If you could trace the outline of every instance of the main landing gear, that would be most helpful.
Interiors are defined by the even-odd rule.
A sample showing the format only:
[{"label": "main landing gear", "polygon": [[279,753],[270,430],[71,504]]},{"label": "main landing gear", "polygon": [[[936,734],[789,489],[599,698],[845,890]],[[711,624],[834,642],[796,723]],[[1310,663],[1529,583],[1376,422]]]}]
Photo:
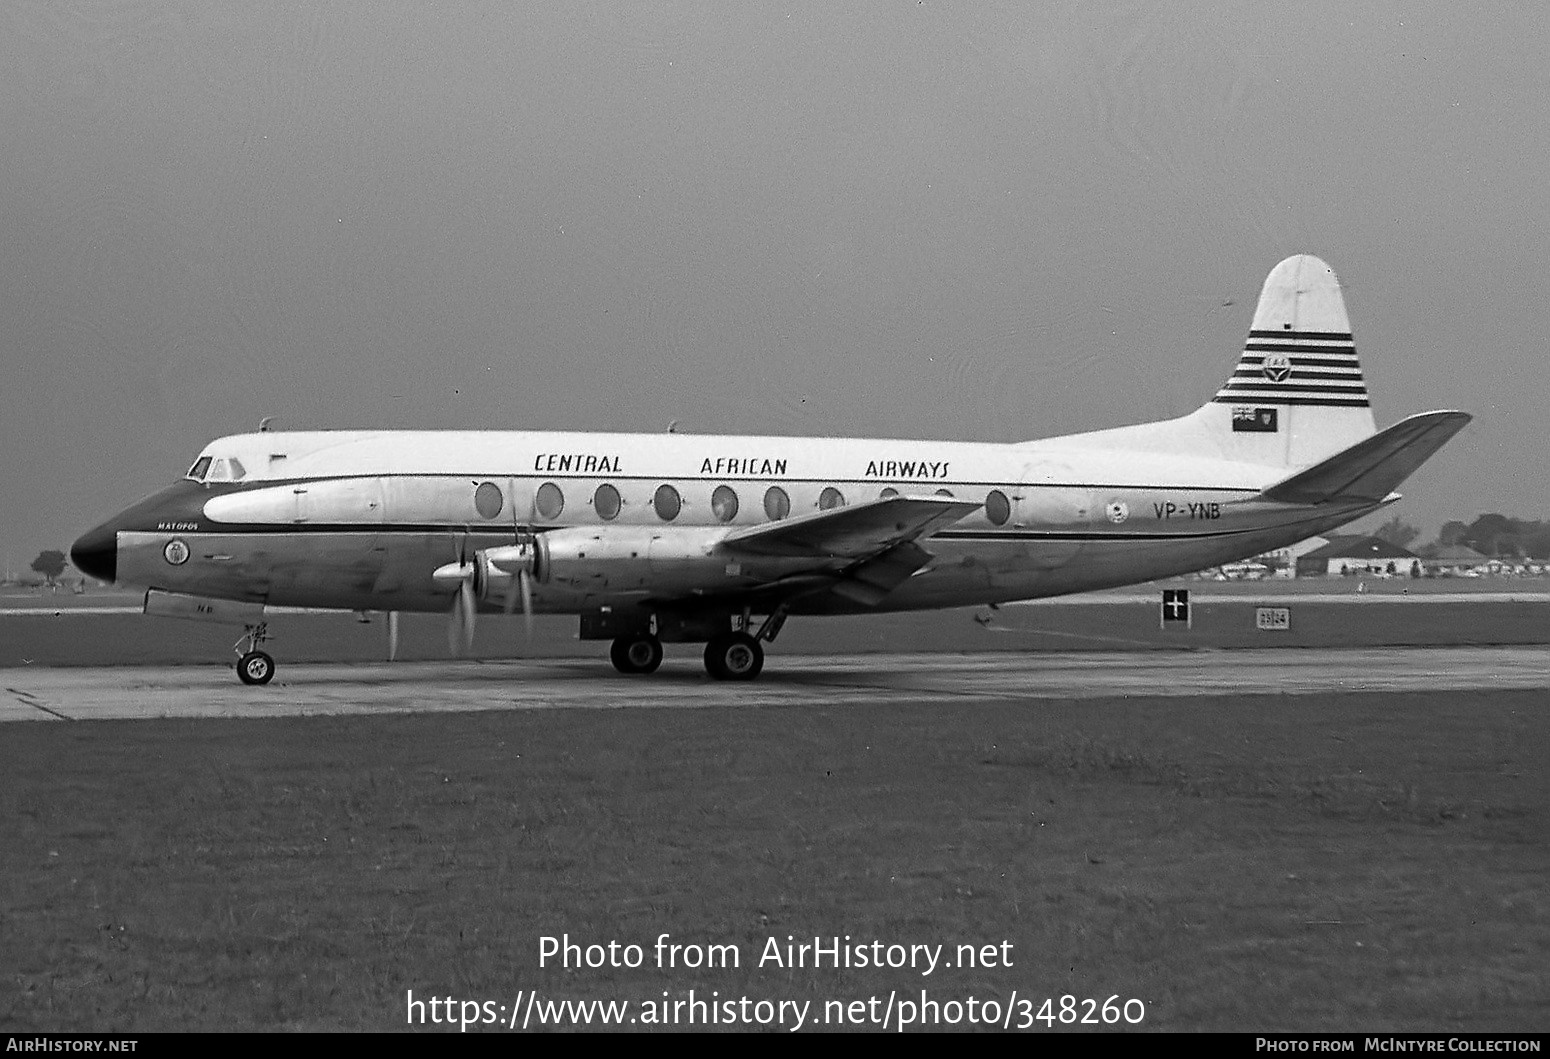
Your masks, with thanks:
[{"label": "main landing gear", "polygon": [[[707,671],[712,677],[722,680],[751,680],[757,677],[763,666],[764,654],[761,644],[753,637],[744,632],[728,632],[712,639],[705,648],[704,660]],[[631,675],[644,675],[656,671],[662,662],[664,652],[660,640],[652,635],[620,636],[612,641],[609,658],[620,673]]]},{"label": "main landing gear", "polygon": [[242,683],[249,685],[265,685],[273,678],[276,664],[271,656],[258,649],[268,638],[267,623],[260,622],[256,625],[247,626],[245,634],[234,646],[234,652],[240,656],[236,665],[237,674]]},{"label": "main landing gear", "polygon": [[722,680],[751,681],[761,672],[764,661],[764,651],[759,641],[745,632],[728,632],[713,639],[707,644],[704,655],[705,667],[712,677]]},{"label": "main landing gear", "polygon": [[[704,663],[708,674],[715,679],[731,681],[752,681],[760,675],[764,662],[763,642],[774,640],[786,617],[784,610],[776,610],[754,632],[750,614],[745,612],[735,621],[736,629],[713,634],[704,648]],[[663,660],[663,646],[657,635],[643,631],[619,636],[612,641],[610,656],[614,667],[621,673],[633,675],[651,673],[657,670]],[[675,642],[694,639],[679,634],[670,636]]]},{"label": "main landing gear", "polygon": [[660,665],[663,658],[663,648],[659,639],[651,635],[620,636],[613,640],[610,653],[612,663],[621,674],[648,674],[654,672]]}]

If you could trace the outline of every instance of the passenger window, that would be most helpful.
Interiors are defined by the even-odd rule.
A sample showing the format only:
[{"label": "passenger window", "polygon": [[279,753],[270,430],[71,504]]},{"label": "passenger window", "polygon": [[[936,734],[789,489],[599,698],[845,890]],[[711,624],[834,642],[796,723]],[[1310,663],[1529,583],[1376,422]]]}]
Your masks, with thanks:
[{"label": "passenger window", "polygon": [[952,498],[954,494],[950,490],[943,488],[935,490],[935,495],[947,498]]},{"label": "passenger window", "polygon": [[735,490],[723,484],[715,489],[712,496],[711,505],[716,518],[723,523],[729,523],[736,517],[739,509],[739,500]]},{"label": "passenger window", "polygon": [[838,489],[831,486],[824,489],[820,495],[819,506],[820,510],[829,510],[845,506],[845,499],[843,495]]},{"label": "passenger window", "polygon": [[882,499],[886,499],[896,497],[900,495],[897,489],[891,487],[887,487],[880,491],[879,498]]},{"label": "passenger window", "polygon": [[475,492],[474,501],[476,510],[480,516],[486,519],[493,519],[499,515],[504,505],[502,493],[498,486],[490,481],[479,484]]},{"label": "passenger window", "polygon": [[786,518],[790,511],[790,499],[784,490],[777,486],[772,486],[767,491],[764,498],[764,507],[767,517],[771,520],[778,520]]},{"label": "passenger window", "polygon": [[1009,501],[1005,494],[998,490],[993,490],[986,496],[985,505],[986,516],[991,523],[998,526],[1003,525],[1008,521],[1011,511]]},{"label": "passenger window", "polygon": [[619,514],[622,504],[620,495],[617,489],[611,485],[606,483],[599,486],[595,492],[593,500],[594,507],[599,517],[605,520],[612,520]]},{"label": "passenger window", "polygon": [[653,500],[653,506],[659,518],[665,521],[673,521],[681,511],[681,497],[675,488],[668,484],[663,484],[656,490]]},{"label": "passenger window", "polygon": [[536,495],[536,505],[539,516],[547,520],[557,519],[564,510],[564,496],[562,490],[554,482],[548,482],[540,486]]}]

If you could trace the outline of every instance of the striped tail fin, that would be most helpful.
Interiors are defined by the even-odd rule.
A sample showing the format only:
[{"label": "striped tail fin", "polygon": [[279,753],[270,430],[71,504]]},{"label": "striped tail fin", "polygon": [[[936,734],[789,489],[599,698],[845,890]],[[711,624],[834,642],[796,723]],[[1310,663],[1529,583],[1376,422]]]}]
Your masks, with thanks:
[{"label": "striped tail fin", "polygon": [[1063,443],[1097,448],[1165,451],[1290,469],[1311,466],[1375,434],[1375,422],[1338,280],[1325,262],[1311,255],[1296,255],[1277,264],[1265,281],[1241,358],[1234,372],[1213,399],[1193,413],[1177,419],[1082,434],[1060,439]]},{"label": "striped tail fin", "polygon": [[1267,433],[1283,435],[1286,466],[1305,465],[1372,435],[1376,431],[1366,385],[1337,278],[1326,262],[1306,254],[1282,260],[1266,279],[1242,356],[1235,371],[1213,400],[1229,407],[1232,432],[1243,434]]}]

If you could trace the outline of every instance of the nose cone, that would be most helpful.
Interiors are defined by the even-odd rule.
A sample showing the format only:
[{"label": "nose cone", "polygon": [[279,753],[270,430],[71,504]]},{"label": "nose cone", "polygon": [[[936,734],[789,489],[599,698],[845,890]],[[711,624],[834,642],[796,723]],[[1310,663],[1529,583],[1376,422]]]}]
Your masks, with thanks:
[{"label": "nose cone", "polygon": [[73,544],[70,553],[71,559],[76,568],[90,576],[109,583],[116,582],[117,530],[110,524],[105,524],[86,533]]}]

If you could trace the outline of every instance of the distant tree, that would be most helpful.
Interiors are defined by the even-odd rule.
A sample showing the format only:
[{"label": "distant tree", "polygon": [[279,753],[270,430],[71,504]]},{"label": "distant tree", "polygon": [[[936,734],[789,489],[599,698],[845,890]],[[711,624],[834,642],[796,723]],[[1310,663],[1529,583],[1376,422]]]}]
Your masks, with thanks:
[{"label": "distant tree", "polygon": [[30,568],[45,577],[47,584],[51,586],[55,584],[56,580],[66,567],[66,558],[63,552],[56,550],[44,550],[30,563]]},{"label": "distant tree", "polygon": [[1539,559],[1550,558],[1550,525],[1541,522],[1533,524],[1532,528],[1520,538],[1521,549],[1527,556]]},{"label": "distant tree", "polygon": [[1437,544],[1444,547],[1460,544],[1468,534],[1469,526],[1461,521],[1454,520],[1444,523],[1438,535]]},{"label": "distant tree", "polygon": [[1517,538],[1520,527],[1518,521],[1497,513],[1487,513],[1481,515],[1469,525],[1462,542],[1485,555],[1495,557],[1518,555]]},{"label": "distant tree", "polygon": [[1420,531],[1415,527],[1402,521],[1400,517],[1396,516],[1375,530],[1374,536],[1401,548],[1408,548],[1409,544],[1420,536]]}]

